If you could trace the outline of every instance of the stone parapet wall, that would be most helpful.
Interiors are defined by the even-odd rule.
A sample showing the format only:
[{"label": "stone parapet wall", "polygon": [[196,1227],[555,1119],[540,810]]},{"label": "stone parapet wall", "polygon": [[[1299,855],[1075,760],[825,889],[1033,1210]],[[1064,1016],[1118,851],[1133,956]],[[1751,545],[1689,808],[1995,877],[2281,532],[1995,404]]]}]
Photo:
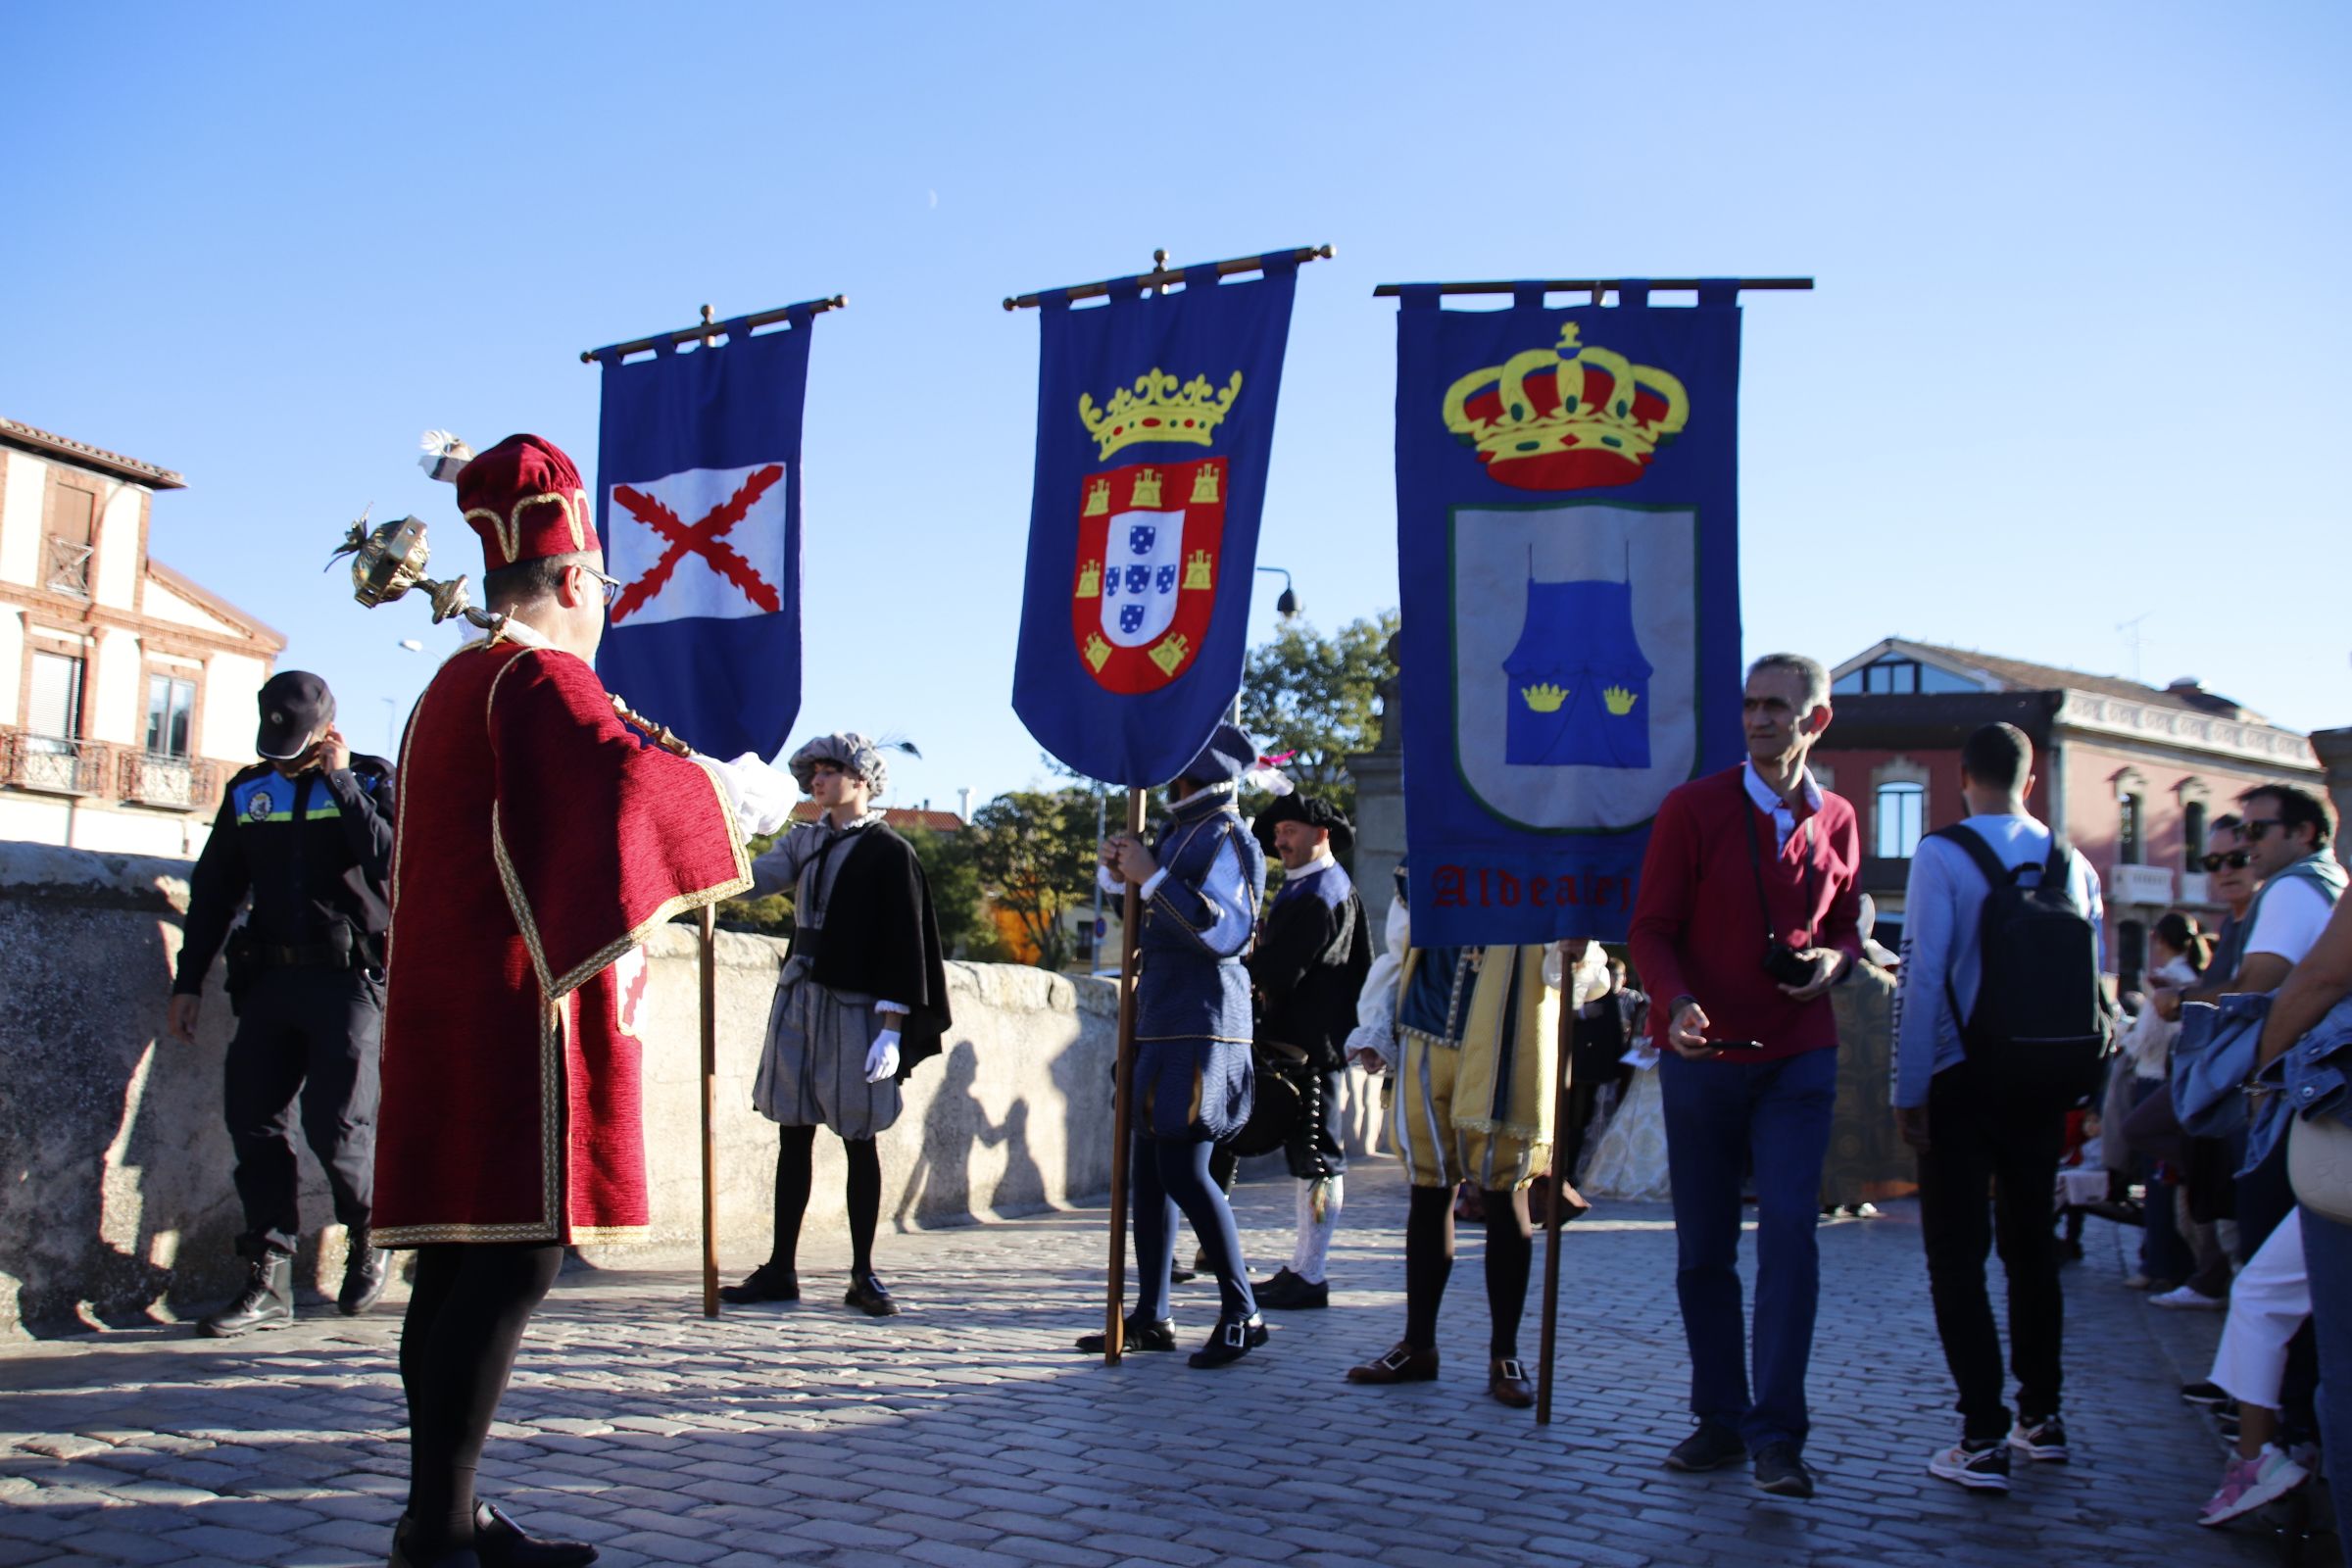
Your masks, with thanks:
[{"label": "stone parapet wall", "polygon": [[[0,842],[0,1340],[187,1316],[216,1304],[241,1278],[232,1241],[240,1226],[220,1107],[222,1059],[234,1023],[214,972],[195,1045],[161,1035],[186,903],[189,862]],[[944,1055],[913,1073],[902,1120],[880,1139],[884,1175],[882,1271],[904,1260],[888,1234],[1097,1200],[1108,1189],[1115,987],[1011,965],[948,966],[954,1027]],[[648,1247],[583,1249],[592,1266],[691,1267],[699,1263],[701,1221],[697,940],[689,927],[670,927],[650,944],[645,1097],[655,1236]],[[732,1274],[767,1256],[775,1131],[750,1107],[750,1091],[783,950],[773,939],[721,933],[717,940],[717,1070],[714,1118],[722,1263]],[[305,1236],[297,1279],[331,1294],[343,1252],[318,1166],[303,1151]],[[843,1165],[838,1140],[821,1134],[804,1262],[827,1271],[841,1253]]]}]

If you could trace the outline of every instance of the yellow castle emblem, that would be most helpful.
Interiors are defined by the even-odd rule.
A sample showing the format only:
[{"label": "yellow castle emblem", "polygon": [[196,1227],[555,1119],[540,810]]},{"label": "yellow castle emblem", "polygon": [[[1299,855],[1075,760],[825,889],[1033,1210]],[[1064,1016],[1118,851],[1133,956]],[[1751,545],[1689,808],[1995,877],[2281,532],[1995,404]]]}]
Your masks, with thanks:
[{"label": "yellow castle emblem", "polygon": [[1132,387],[1116,390],[1105,407],[1096,405],[1090,394],[1080,394],[1078,413],[1091,437],[1097,441],[1101,460],[1135,442],[1181,442],[1206,446],[1238,397],[1244,378],[1238,369],[1220,390],[1200,373],[1186,381],[1155,367],[1136,379]]},{"label": "yellow castle emblem", "polygon": [[1690,415],[1689,397],[1680,379],[1662,368],[1635,364],[1609,349],[1580,343],[1578,322],[1565,323],[1557,347],[1520,352],[1498,367],[1483,368],[1455,380],[1444,396],[1443,416],[1447,428],[1476,451],[1494,479],[1524,489],[1562,490],[1629,484],[1641,477],[1657,450],[1685,428]]}]

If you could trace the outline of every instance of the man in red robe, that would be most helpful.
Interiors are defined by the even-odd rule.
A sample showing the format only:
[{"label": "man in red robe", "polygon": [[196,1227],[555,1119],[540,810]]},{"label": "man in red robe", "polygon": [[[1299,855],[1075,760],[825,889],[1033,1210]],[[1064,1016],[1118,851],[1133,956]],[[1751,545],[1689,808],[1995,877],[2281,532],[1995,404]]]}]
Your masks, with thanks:
[{"label": "man in red robe", "polygon": [[400,1351],[411,1421],[412,1494],[395,1537],[392,1565],[569,1564],[592,1560],[593,1546],[533,1540],[472,1494],[475,1468],[525,1324],[554,1281],[565,1244],[627,1240],[649,1227],[635,1007],[645,980],[640,943],[676,914],[730,897],[752,881],[735,806],[747,768],[665,752],[622,721],[592,666],[610,588],[587,496],[571,461],[544,439],[518,434],[476,457],[456,475],[461,508],[484,543],[487,604],[506,620],[444,663],[419,701],[406,732],[392,875],[392,917],[374,1214],[377,1245],[419,1253]]}]

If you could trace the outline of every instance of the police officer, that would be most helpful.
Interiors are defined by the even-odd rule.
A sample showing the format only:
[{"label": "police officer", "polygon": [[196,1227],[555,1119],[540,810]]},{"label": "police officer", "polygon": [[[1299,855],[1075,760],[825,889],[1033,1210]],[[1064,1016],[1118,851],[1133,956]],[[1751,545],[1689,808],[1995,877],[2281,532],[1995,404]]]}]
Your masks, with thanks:
[{"label": "police officer", "polygon": [[[234,774],[196,867],[167,1028],[172,1038],[194,1041],[205,976],[226,938],[229,999],[239,1020],[225,1059],[223,1109],[236,1159],[234,1179],[246,1222],[236,1244],[252,1269],[241,1295],[199,1326],[203,1334],[225,1338],[292,1322],[292,1258],[301,1231],[291,1111],[300,1093],[304,1133],[327,1175],[337,1218],[349,1231],[349,1252],[337,1305],[346,1316],[365,1312],[380,1298],[387,1277],[385,1253],[368,1246],[393,828],[393,768],[384,759],[353,754],[334,724],[334,700],[324,681],[309,672],[284,671],[260,690],[259,762]],[[230,924],[250,894],[250,915],[232,934]]]}]

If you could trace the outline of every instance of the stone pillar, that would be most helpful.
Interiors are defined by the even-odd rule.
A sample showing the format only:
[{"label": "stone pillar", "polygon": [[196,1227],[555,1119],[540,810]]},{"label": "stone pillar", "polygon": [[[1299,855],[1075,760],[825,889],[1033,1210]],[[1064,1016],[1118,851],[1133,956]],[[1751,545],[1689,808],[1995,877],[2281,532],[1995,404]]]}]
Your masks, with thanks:
[{"label": "stone pillar", "polygon": [[1377,931],[1383,929],[1394,890],[1393,874],[1405,853],[1404,806],[1401,788],[1401,753],[1396,750],[1378,750],[1348,759],[1347,767],[1357,788],[1354,816],[1355,838],[1350,872]]},{"label": "stone pillar", "polygon": [[2309,739],[2326,772],[2327,787],[2337,820],[2336,849],[2339,858],[2352,867],[2352,850],[2344,843],[2345,824],[2352,821],[2352,727],[2314,732]]}]

